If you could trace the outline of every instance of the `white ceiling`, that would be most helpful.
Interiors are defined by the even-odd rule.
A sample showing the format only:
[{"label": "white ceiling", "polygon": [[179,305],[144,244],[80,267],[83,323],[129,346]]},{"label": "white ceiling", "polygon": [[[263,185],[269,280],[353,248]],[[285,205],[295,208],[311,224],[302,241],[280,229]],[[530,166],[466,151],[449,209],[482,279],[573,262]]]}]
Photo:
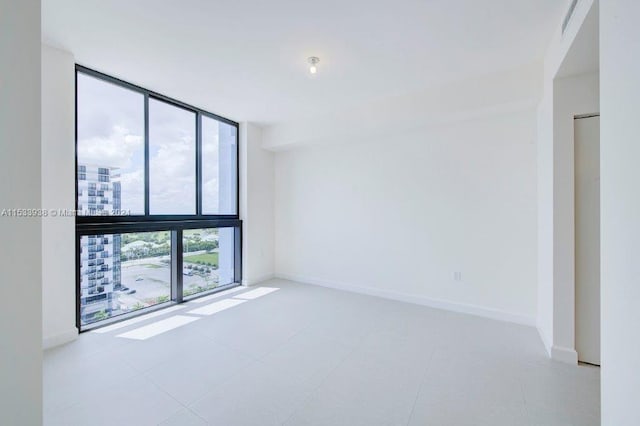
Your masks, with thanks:
[{"label": "white ceiling", "polygon": [[[43,0],[43,38],[45,42],[73,52],[77,62],[233,119],[269,124],[320,114],[434,86],[450,81],[503,70],[540,60],[567,6],[567,0],[316,0],[226,0]],[[313,55],[320,57],[319,72],[315,79],[308,76],[306,58]]]}]

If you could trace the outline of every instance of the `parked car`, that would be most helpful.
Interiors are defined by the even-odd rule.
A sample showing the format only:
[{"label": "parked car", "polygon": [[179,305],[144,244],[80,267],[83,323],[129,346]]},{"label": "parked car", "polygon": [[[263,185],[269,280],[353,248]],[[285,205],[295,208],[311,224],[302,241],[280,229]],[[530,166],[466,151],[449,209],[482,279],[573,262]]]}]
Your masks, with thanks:
[{"label": "parked car", "polygon": [[126,293],[130,295],[132,294],[135,294],[136,292],[136,290],[134,289],[130,290]]}]

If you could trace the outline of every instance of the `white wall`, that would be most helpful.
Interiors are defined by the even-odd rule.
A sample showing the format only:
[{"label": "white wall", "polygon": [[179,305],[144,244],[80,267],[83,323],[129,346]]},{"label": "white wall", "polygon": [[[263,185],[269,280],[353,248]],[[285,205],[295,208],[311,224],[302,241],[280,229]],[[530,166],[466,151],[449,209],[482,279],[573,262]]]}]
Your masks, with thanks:
[{"label": "white wall", "polygon": [[[404,300],[529,324],[535,324],[536,306],[536,182],[535,110],[531,108],[516,110],[506,109],[451,124],[408,128],[398,125],[392,135],[354,135],[350,143],[306,147],[276,153],[276,272],[281,277]],[[453,281],[454,271],[462,272],[462,281]],[[326,122],[327,134],[333,124]],[[353,122],[354,134],[360,124]]]},{"label": "white wall", "polygon": [[554,262],[553,266],[554,276],[554,319],[552,357],[577,364],[577,353],[575,349],[575,248],[574,175],[574,119],[575,115],[599,113],[599,74],[593,73],[574,77],[556,78],[554,82],[554,137],[553,141],[554,161]]},{"label": "white wall", "polygon": [[478,75],[472,78],[431,88],[424,91],[387,98],[355,108],[346,109],[337,104],[332,113],[325,116],[287,122],[265,127],[263,134],[263,146],[269,150],[278,151],[311,144],[333,144],[350,143],[355,140],[384,136],[394,138],[399,128],[404,131],[415,130],[429,126],[437,126],[485,116],[490,114],[507,110],[520,110],[537,104],[541,89],[541,64],[533,63],[519,68],[486,75]]},{"label": "white wall", "polygon": [[640,38],[638,29],[640,21],[640,3],[635,0],[608,0],[601,2],[600,38],[601,80],[601,239],[601,256],[602,382],[602,425],[607,426],[628,426],[640,424],[640,333],[640,120],[638,116],[640,109]]},{"label": "white wall", "polygon": [[240,176],[241,196],[240,211],[243,222],[243,276],[242,281],[244,285],[252,285],[274,276],[274,154],[262,148],[262,129],[257,125],[250,123],[241,123],[240,132]]},{"label": "white wall", "polygon": [[537,327],[542,340],[549,354],[553,345],[553,299],[554,283],[553,270],[554,260],[553,241],[554,237],[553,216],[553,172],[554,168],[553,157],[553,78],[545,78],[543,97],[538,108],[537,139],[537,159],[538,237],[537,241],[538,253],[538,266],[537,270],[538,282],[537,300],[538,304],[537,315]]},{"label": "white wall", "polygon": [[[549,354],[555,359],[574,364],[578,362],[574,339],[575,329],[574,230],[573,137],[573,119],[575,115],[599,112],[598,84],[599,78],[597,70],[592,69],[592,57],[587,55],[595,55],[597,68],[597,46],[589,46],[591,32],[597,31],[597,4],[590,0],[581,0],[578,5],[566,31],[563,35],[559,27],[545,57],[543,95],[538,110],[537,140],[538,220],[538,306],[537,327]],[[583,69],[584,75],[567,75]]]},{"label": "white wall", "polygon": [[[75,206],[74,196],[75,192],[75,147],[75,98],[74,57],[69,53],[43,44],[42,52],[42,206],[52,213],[61,209],[73,210]],[[74,339],[77,335],[75,315],[75,217],[69,216],[51,215],[43,219],[42,225],[43,319],[43,342],[45,349]]]},{"label": "white wall", "polygon": [[[38,425],[42,423],[42,351],[41,222],[39,218],[14,217],[0,216],[0,233],[2,240],[0,251],[3,297],[0,309],[0,335],[2,348],[0,352],[0,425]],[[0,0],[0,168],[2,175],[0,182],[0,209],[39,209],[41,205],[40,158],[40,53],[40,1],[35,0],[19,2]]]},{"label": "white wall", "polygon": [[599,73],[588,73],[583,75],[553,79],[548,83],[552,88],[546,93],[539,110],[538,135],[538,195],[540,200],[538,221],[539,227],[538,273],[539,278],[538,297],[539,302],[538,327],[548,351],[555,359],[577,364],[577,354],[575,350],[575,282],[574,271],[575,259],[574,210],[574,116],[599,112]]}]

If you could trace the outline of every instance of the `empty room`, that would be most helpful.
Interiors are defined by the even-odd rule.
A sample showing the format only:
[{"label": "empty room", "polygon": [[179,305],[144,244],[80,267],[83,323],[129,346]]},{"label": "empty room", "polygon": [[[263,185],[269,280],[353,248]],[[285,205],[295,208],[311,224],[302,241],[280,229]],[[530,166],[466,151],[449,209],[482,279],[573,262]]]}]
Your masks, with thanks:
[{"label": "empty room", "polygon": [[235,0],[0,0],[0,216],[4,301],[0,316],[0,425],[13,426],[65,425],[364,426],[640,426],[640,173],[640,29],[640,3],[632,0],[332,0],[319,2]]}]

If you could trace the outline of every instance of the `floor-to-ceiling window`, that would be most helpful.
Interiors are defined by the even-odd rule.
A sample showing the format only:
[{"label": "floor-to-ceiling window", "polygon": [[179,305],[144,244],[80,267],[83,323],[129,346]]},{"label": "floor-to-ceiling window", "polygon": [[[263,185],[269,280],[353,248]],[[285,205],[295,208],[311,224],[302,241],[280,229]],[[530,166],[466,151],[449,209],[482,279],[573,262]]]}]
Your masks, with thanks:
[{"label": "floor-to-ceiling window", "polygon": [[76,179],[77,321],[80,329],[85,330],[152,309],[176,303],[236,285],[240,282],[240,241],[241,225],[238,212],[238,124],[232,121],[83,67],[76,66]]}]

